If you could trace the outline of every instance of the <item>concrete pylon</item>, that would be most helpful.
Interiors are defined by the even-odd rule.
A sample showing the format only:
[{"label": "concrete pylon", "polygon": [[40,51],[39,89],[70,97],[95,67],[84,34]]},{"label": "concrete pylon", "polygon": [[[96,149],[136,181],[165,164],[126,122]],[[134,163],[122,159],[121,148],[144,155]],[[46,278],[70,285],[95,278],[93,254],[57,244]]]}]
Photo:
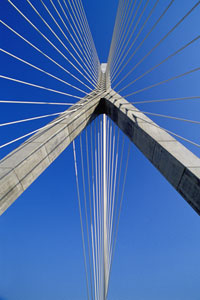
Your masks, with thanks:
[{"label": "concrete pylon", "polygon": [[32,183],[60,154],[93,119],[100,114],[104,113],[114,121],[119,127],[160,172],[193,208],[200,216],[200,159],[169,134],[131,104],[111,89],[107,79],[106,78],[107,74],[105,70],[101,75],[102,82],[98,89],[89,94],[75,105],[67,110],[57,118],[30,138],[15,150],[0,161],[0,216]]},{"label": "concrete pylon", "polygon": [[200,159],[174,138],[163,129],[161,128],[149,118],[126,100],[119,95],[112,89],[109,94],[101,101],[105,102],[102,104],[104,112],[110,117],[129,138],[145,156],[159,171],[168,181],[193,208],[200,216]]},{"label": "concrete pylon", "polygon": [[92,119],[96,117],[96,110],[101,98],[104,94],[97,95],[95,91],[88,95],[71,108],[67,110],[49,124],[39,131],[17,148],[0,161],[0,216],[32,183],[66,148],[87,125]]}]

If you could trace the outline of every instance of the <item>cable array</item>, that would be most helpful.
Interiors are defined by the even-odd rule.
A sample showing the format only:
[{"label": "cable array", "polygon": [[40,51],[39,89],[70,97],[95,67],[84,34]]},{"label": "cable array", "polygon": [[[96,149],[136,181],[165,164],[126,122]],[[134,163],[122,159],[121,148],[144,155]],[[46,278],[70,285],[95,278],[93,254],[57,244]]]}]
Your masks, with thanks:
[{"label": "cable array", "polygon": [[116,242],[124,192],[130,149],[130,142],[126,141],[124,136],[116,126],[105,115],[101,115],[80,135],[79,141],[73,142],[75,169],[78,196],[79,208],[83,246],[87,283],[88,299],[102,300],[107,298],[111,268]]},{"label": "cable array", "polygon": [[[179,59],[185,55],[186,51],[192,51],[199,43],[200,34],[192,34],[190,38],[186,37],[179,42],[180,46],[175,42],[174,50],[168,50],[167,45],[165,52],[161,47],[173,38],[173,35],[185,25],[189,19],[193,18],[195,12],[199,12],[200,6],[200,0],[193,4],[188,5],[189,9],[185,11],[183,15],[177,17],[175,23],[171,25],[168,20],[173,12],[176,2],[173,0],[162,3],[158,0],[152,1],[125,1],[119,0],[118,9],[112,39],[108,60],[109,71],[111,86],[115,93],[127,99],[133,104],[138,105],[142,104],[147,105],[151,103],[162,103],[166,102],[173,103],[184,103],[176,100],[184,100],[191,101],[194,99],[199,99],[198,95],[179,96],[157,99],[148,99],[147,96],[153,93],[151,90],[161,91],[170,84],[181,80],[187,85],[186,79],[199,73],[200,69],[199,65],[186,69],[183,68],[183,73],[176,69],[176,73],[167,75],[163,76],[165,73],[165,68],[174,58]],[[176,120],[189,123],[199,124],[199,120],[192,120],[185,117],[175,116],[168,116],[161,112],[149,111],[149,105],[147,109],[143,111],[152,116],[170,120]],[[164,32],[158,33],[158,38],[156,34],[166,19],[170,27]],[[160,48],[164,55],[159,55],[156,63],[152,64],[151,61],[156,61],[154,52],[158,53]],[[199,143],[194,142],[189,139],[183,138],[193,145],[198,145]],[[158,78],[158,80],[153,82],[152,78]],[[146,100],[141,97],[144,93]],[[181,65],[185,65],[184,59]],[[174,136],[179,136],[175,132]],[[150,84],[145,83],[150,81]],[[135,96],[138,96],[138,101]]]},{"label": "cable array", "polygon": [[[4,66],[0,75],[0,81],[7,86],[7,95],[1,97],[0,105],[13,105],[20,107],[19,111],[25,113],[28,104],[37,109],[42,107],[55,109],[60,106],[73,106],[70,112],[55,110],[30,116],[24,116],[20,119],[1,121],[0,128],[9,128],[15,125],[45,120],[60,115],[59,122],[69,117],[71,112],[76,111],[84,104],[75,105],[76,101],[84,98],[92,101],[102,93],[109,93],[113,89],[112,98],[116,95],[130,99],[130,104],[141,105],[148,105],[154,103],[181,103],[194,100],[199,102],[200,96],[196,95],[176,95],[150,99],[147,97],[153,90],[192,76],[200,71],[200,66],[193,65],[189,68],[175,73],[161,72],[162,77],[153,75],[171,61],[179,57],[199,43],[200,35],[196,34],[186,39],[174,48],[169,47],[168,52],[162,50],[163,45],[187,22],[200,7],[200,1],[197,1],[165,31],[156,36],[159,26],[168,18],[175,4],[175,0],[170,0],[164,3],[158,0],[119,0],[114,29],[105,74],[102,70],[84,9],[82,1],[61,0],[39,1],[35,4],[34,0],[24,0],[20,2],[13,0],[7,0],[8,7],[19,21],[32,32],[30,36],[7,20],[0,20],[1,27],[6,35],[15,43],[20,46],[20,51],[5,44],[0,49],[0,55],[13,66],[12,72]],[[91,123],[73,144],[73,150],[82,241],[88,300],[106,300],[108,294],[111,270],[115,250],[123,199],[130,152],[130,145],[117,127],[105,115],[101,115]],[[153,117],[199,125],[200,121],[172,114],[157,112],[152,112],[147,109],[138,110],[131,107],[132,112],[143,113]],[[55,124],[58,120],[54,120],[49,124],[40,124],[37,129],[30,127],[28,133],[21,134],[9,141],[1,141],[0,150]],[[137,118],[151,126],[155,126],[190,144],[200,148],[200,143],[195,142],[173,131],[143,119],[139,115]],[[158,62],[153,56],[159,49],[164,54],[158,57]],[[17,90],[17,95],[14,100],[12,90]],[[23,94],[28,90],[29,99]],[[20,72],[14,66],[20,66]],[[146,93],[144,98],[139,95]],[[148,42],[152,36],[153,42]],[[90,93],[95,90],[95,95]]]},{"label": "cable array", "polygon": [[[7,120],[1,124],[1,128],[4,125],[16,125],[28,121],[37,122],[42,128],[42,123],[38,123],[42,119],[49,117],[50,118],[60,114],[57,110],[56,105],[73,105],[77,100],[81,99],[97,87],[99,74],[100,63],[86,16],[81,0],[77,1],[40,1],[36,3],[30,0],[24,0],[20,3],[13,0],[7,0],[8,9],[24,26],[28,31],[32,32],[32,36],[25,33],[7,18],[2,18],[0,21],[1,29],[9,38],[12,44],[20,45],[20,51],[9,44],[2,44],[0,51],[3,60],[8,61],[10,66],[14,71],[10,72],[7,68],[2,67],[0,75],[0,81],[8,87],[6,96],[0,102],[1,105],[6,104],[21,104],[20,109],[16,109],[16,113],[23,111],[24,118],[15,121]],[[38,116],[28,115],[25,104],[39,104],[44,104],[49,107],[49,111],[42,114],[38,112]],[[14,141],[20,140],[17,137],[10,142],[6,142],[1,146],[10,144]],[[13,99],[12,89],[19,91]],[[35,132],[38,130],[31,130],[35,127],[30,125],[30,132]],[[16,72],[18,65],[21,72]],[[25,137],[30,133],[22,135]],[[53,112],[50,108],[54,108]],[[55,101],[53,98],[55,94]]]}]

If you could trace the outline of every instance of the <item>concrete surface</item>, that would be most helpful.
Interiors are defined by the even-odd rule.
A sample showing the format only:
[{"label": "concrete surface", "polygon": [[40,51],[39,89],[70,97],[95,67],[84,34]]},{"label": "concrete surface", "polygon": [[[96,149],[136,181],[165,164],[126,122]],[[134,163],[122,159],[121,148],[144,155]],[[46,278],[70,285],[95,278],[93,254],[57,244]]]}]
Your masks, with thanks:
[{"label": "concrete surface", "polygon": [[200,159],[196,156],[180,143],[122,97],[110,89],[110,92],[104,92],[99,96],[95,96],[96,92],[92,93],[78,102],[76,106],[70,108],[49,124],[46,128],[42,129],[10,154],[0,161],[0,216],[26,189],[60,154],[98,114],[105,113],[111,118],[149,160],[193,208],[200,215]]}]

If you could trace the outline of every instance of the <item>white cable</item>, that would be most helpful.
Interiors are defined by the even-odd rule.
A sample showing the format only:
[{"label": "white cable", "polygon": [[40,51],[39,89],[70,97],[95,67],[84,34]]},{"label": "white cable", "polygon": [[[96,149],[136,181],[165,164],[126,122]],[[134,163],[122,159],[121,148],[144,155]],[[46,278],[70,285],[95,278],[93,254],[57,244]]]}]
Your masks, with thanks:
[{"label": "white cable", "polygon": [[[111,251],[111,247],[112,225],[112,212],[114,204],[113,200],[114,188],[114,179],[113,174],[114,176],[114,165],[115,157],[114,159],[115,149],[115,131],[114,129],[114,134],[112,144],[113,145],[112,150],[112,159],[111,176],[111,184],[110,199],[110,203],[109,220],[109,252]],[[111,261],[111,255],[110,253],[110,257],[109,261]]]},{"label": "white cable", "polygon": [[[114,55],[113,59],[112,57],[111,68],[111,74],[113,70],[113,69],[117,63],[120,49],[121,49],[121,44],[123,40],[124,33],[126,32],[125,28],[126,28],[129,21],[129,17],[130,17],[129,12],[130,14],[130,5],[132,4],[132,0],[130,1],[131,0],[127,1],[123,7],[122,18],[121,16],[120,26],[118,34],[118,38],[117,45]],[[136,0],[135,0],[133,5],[131,11],[133,10],[136,4]],[[128,14],[129,16],[128,18]]]},{"label": "white cable", "polygon": [[[54,35],[59,41],[62,45],[67,51],[79,66],[80,67],[81,67],[88,77],[87,77],[81,72],[79,68],[78,68],[65,56],[68,62],[91,84],[95,87],[96,85],[94,80],[90,75],[85,69],[81,63],[79,62],[68,48],[57,35],[43,18],[39,15],[43,21],[44,21],[46,25]],[[42,0],[40,0],[43,5],[50,16],[59,29],[67,40],[73,49],[80,60],[80,56],[65,34],[61,28],[58,23],[53,16],[48,8],[44,3]],[[56,10],[54,5],[52,4],[54,8]],[[50,0],[51,2],[52,3],[52,1]],[[26,0],[28,1],[30,0]],[[90,77],[90,81],[89,79]],[[83,61],[82,62],[83,64]]]},{"label": "white cable", "polygon": [[[119,69],[123,62],[126,58],[128,54],[133,47],[135,43],[141,34],[141,33],[143,30],[146,24],[152,15],[158,4],[159,0],[157,0],[151,10],[140,29],[133,41],[132,41],[130,46],[126,52],[122,60],[118,59],[120,60],[120,64],[118,66],[115,71],[115,75],[113,72],[112,81],[113,82],[114,82],[118,76],[117,75]],[[115,76],[116,73],[116,78]]]},{"label": "white cable", "polygon": [[91,259],[90,246],[89,229],[88,221],[87,206],[86,188],[85,180],[84,167],[83,150],[82,143],[82,139],[80,134],[80,147],[81,161],[82,179],[83,188],[84,202],[85,211],[86,227],[87,236],[88,248],[89,263],[90,277],[90,281],[91,295],[92,300],[93,298],[92,279],[92,264]]},{"label": "white cable", "polygon": [[170,98],[161,99],[151,100],[146,100],[138,101],[130,102],[130,104],[140,104],[153,103],[166,102],[170,101],[168,102],[174,101],[189,100],[195,100],[200,99],[200,96],[189,96],[191,97],[186,97]]},{"label": "white cable", "polygon": [[[146,3],[143,10],[138,19],[133,29],[132,28],[133,23],[138,13],[140,7],[142,3],[142,0],[140,0],[140,1],[137,8],[135,13],[133,17],[132,18],[128,31],[127,31],[124,40],[123,38],[123,42],[121,46],[121,53],[119,57],[118,56],[118,60],[119,62],[128,44],[131,39],[132,35],[133,35],[138,24],[139,23],[142,16],[144,12],[149,1],[150,0],[146,0]],[[126,39],[128,38],[128,33],[129,35],[130,30],[132,30],[131,34],[128,40]],[[115,68],[113,66],[113,73],[115,72]],[[125,41],[126,42],[125,47],[124,45]],[[127,42],[126,41],[127,40]]]},{"label": "white cable", "polygon": [[[89,56],[91,57],[92,51],[91,44],[89,42],[88,38],[87,33],[83,31],[83,27],[81,25],[80,20],[79,22],[76,16],[77,10],[73,1],[73,3],[74,9],[71,4],[71,1],[68,0],[68,2],[70,6],[72,12],[74,16],[76,23],[77,21],[77,26],[80,30],[81,31],[80,35],[83,37],[85,37],[86,41],[86,43],[84,44],[88,45]],[[64,1],[65,5],[67,8],[68,9],[67,5],[66,4],[65,0]]]},{"label": "white cable", "polygon": [[[94,65],[92,61],[89,58],[87,52],[85,52],[83,48],[79,38],[76,33],[73,27],[70,22],[68,17],[60,1],[61,0],[57,0],[58,3],[67,21],[67,24],[69,24],[76,38],[76,39],[74,38],[66,24],[66,23],[60,15],[62,22],[69,34],[74,43],[78,49],[82,56],[85,60],[88,65],[89,68],[93,69],[94,72],[95,70]],[[77,38],[78,43],[76,41]],[[80,44],[81,48],[79,47]],[[77,44],[79,43],[79,45]]]},{"label": "white cable", "polygon": [[[93,221],[92,216],[92,204],[91,189],[91,185],[92,183],[90,175],[89,158],[89,154],[88,139],[87,126],[85,132],[86,132],[85,136],[86,140],[86,150],[87,168],[87,176],[88,186],[89,202],[90,220],[90,229],[92,226]],[[93,292],[94,277],[91,275],[91,290],[92,300],[93,300],[94,293]],[[94,271],[94,259],[93,254],[94,256],[93,250],[92,248],[93,266],[93,273]],[[91,241],[92,239],[92,229],[91,231]],[[96,294],[95,292],[95,296],[96,298]],[[94,276],[94,272],[93,275]],[[92,279],[93,278],[93,281]]]},{"label": "white cable", "polygon": [[83,23],[85,27],[85,31],[87,32],[88,38],[89,39],[91,44],[92,54],[93,58],[92,61],[96,61],[96,65],[97,67],[98,65],[97,70],[100,65],[99,60],[96,49],[94,43],[94,42],[90,29],[86,15],[84,10],[83,5],[81,0],[80,1],[78,0],[77,5],[77,6],[79,9],[80,15],[82,18]]},{"label": "white cable", "polygon": [[100,218],[101,212],[100,214],[101,204],[101,184],[100,180],[101,178],[100,171],[101,173],[100,164],[100,118],[98,118],[98,138],[97,142],[98,148],[98,167],[98,272],[99,276],[98,280],[99,292],[99,300],[100,298],[101,287],[100,285],[101,275],[101,271],[100,254]]},{"label": "white cable", "polygon": [[[95,77],[95,74],[93,73],[93,69],[92,69],[87,65],[85,63],[82,58],[77,51],[73,45],[63,31],[59,25],[56,21],[55,19],[55,22],[58,27],[65,37],[77,55],[84,65],[88,71],[92,72]],[[62,23],[67,30],[70,35],[75,43],[76,46],[79,50],[81,54],[82,52],[78,45],[71,34],[67,27],[65,22],[64,21],[55,5],[52,0],[50,0],[51,3],[53,7],[60,19]]]},{"label": "white cable", "polygon": [[100,121],[101,130],[100,128],[101,136],[100,151],[101,157],[100,155],[101,163],[101,185],[100,183],[101,189],[101,202],[100,219],[100,228],[101,232],[100,239],[100,257],[101,269],[100,286],[101,287],[100,290],[101,291],[100,296],[100,300],[104,299],[103,298],[103,124],[102,115]]},{"label": "white cable", "polygon": [[56,113],[45,115],[40,116],[36,117],[29,118],[21,120],[14,121],[5,123],[0,123],[0,127],[4,127],[5,126],[19,124],[17,123],[22,123],[35,120],[41,119],[54,116],[59,115],[65,112],[58,112],[60,113]]},{"label": "white cable", "polygon": [[[174,25],[163,37],[146,55],[131,69],[131,73],[137,67],[153,52],[168,36],[184,21],[196,8],[200,3],[200,1],[199,1],[179,20],[179,22]],[[130,74],[130,72],[128,72],[123,78],[123,82]],[[119,82],[115,87],[119,85]],[[134,51],[137,51],[138,47],[137,49]],[[122,70],[121,68],[120,73]],[[138,48],[140,46],[139,44]],[[122,82],[122,80],[119,81]],[[119,72],[118,75],[119,77]]]},{"label": "white cable", "polygon": [[41,86],[27,82],[23,81],[13,78],[2,75],[0,75],[0,78],[12,81],[26,85],[33,87],[36,87],[37,88],[46,90],[52,92],[59,94],[60,94],[74,98],[78,99],[82,99],[84,97],[81,97],[73,95],[60,91],[59,91]]},{"label": "white cable", "polygon": [[54,105],[69,106],[74,105],[74,103],[62,103],[46,102],[40,102],[26,101],[10,100],[0,100],[0,103],[11,104],[26,104],[41,105]]},{"label": "white cable", "polygon": [[85,94],[87,94],[87,92],[65,81],[60,78],[59,78],[48,72],[47,72],[44,70],[26,61],[11,53],[5,50],[0,48],[0,51],[14,58],[19,61],[24,63],[24,64],[28,65],[33,68],[53,78],[73,88]]},{"label": "white cable", "polygon": [[[15,142],[20,140],[33,134],[38,132],[39,131],[49,127],[50,126],[51,126],[61,121],[62,120],[63,120],[67,117],[69,116],[66,116],[62,118],[58,120],[57,119],[54,123],[54,121],[49,124],[46,125],[28,133],[13,140],[2,145],[0,145],[0,149],[5,147]],[[68,112],[70,113],[74,111],[72,111]],[[75,111],[77,110],[73,110]]]},{"label": "white cable", "polygon": [[[77,18],[75,14],[72,6],[69,0],[68,2],[70,6],[70,9],[69,9],[68,5],[67,5],[65,0],[63,0],[63,2],[68,13],[75,28],[79,37],[81,38],[77,40],[82,40],[82,45],[80,42],[80,46],[81,44],[83,48],[83,50],[87,52],[88,57],[90,57],[89,45],[83,41],[83,36],[84,36],[82,32],[79,32],[82,30],[79,25],[79,24],[77,25],[75,21],[76,20],[77,22]],[[70,24],[71,22],[67,19],[69,22]],[[72,10],[72,15],[71,13]],[[71,9],[71,12],[70,10]]]},{"label": "white cable", "polygon": [[[128,97],[144,91],[150,89],[154,87],[156,87],[165,83],[172,81],[172,80],[180,78],[193,73],[199,71],[200,71],[200,67],[193,69],[189,71],[183,73],[172,77],[168,79],[164,80],[154,84],[141,89],[134,92],[128,94],[123,97],[127,97],[126,98]],[[120,93],[121,91],[125,89],[124,88],[119,91]]]},{"label": "white cable", "polygon": [[[54,121],[49,124],[47,124],[47,125],[26,134],[15,139],[2,145],[0,145],[0,149],[15,142],[31,135],[43,129],[48,128],[48,127],[58,123],[59,122],[63,120],[67,117],[73,112],[77,111],[78,109],[77,107],[76,109],[72,109],[67,111],[68,112],[63,112],[66,113],[66,117],[65,115],[64,117],[60,119],[56,119],[56,121]],[[81,112],[76,116],[79,117],[82,112]],[[81,104],[77,106],[82,106],[82,104]],[[96,99],[94,96],[94,100]],[[98,98],[98,95],[97,96]]]},{"label": "white cable", "polygon": [[112,201],[113,203],[111,215],[111,219],[112,223],[111,224],[111,234],[110,241],[111,239],[110,244],[111,242],[110,251],[111,251],[110,256],[111,258],[112,248],[112,244],[114,231],[113,224],[113,217],[115,206],[118,205],[114,202],[116,202],[115,200],[116,188],[117,175],[118,167],[119,148],[119,129],[118,127],[118,131],[117,144],[116,151],[115,168],[114,183],[113,192]]},{"label": "white cable", "polygon": [[[120,47],[122,41],[122,37],[124,34],[125,28],[130,10],[130,5],[131,5],[133,0],[129,0],[125,2],[125,5],[122,0],[121,2],[120,12],[121,14],[116,17],[119,17],[119,24],[117,28],[116,29],[116,41],[114,54],[111,61],[111,69],[112,69],[118,55],[118,51]],[[136,4],[136,0],[134,0],[135,2]]]},{"label": "white cable", "polygon": [[69,75],[86,87],[91,91],[92,91],[92,88],[91,88],[86,84],[70,72],[61,65],[54,60],[42,51],[37,47],[22,36],[12,28],[4,22],[1,20],[0,19],[0,23],[2,23],[5,27],[11,31],[16,35],[19,37],[33,48],[36,50],[45,57],[56,65],[64,71]]},{"label": "white cable", "polygon": [[[165,62],[169,60],[169,59],[173,57],[185,49],[189,46],[193,44],[195,42],[199,40],[200,36],[199,34],[197,37],[193,39],[189,42],[187,43],[183,46],[171,54],[166,58],[159,63],[154,66],[132,81],[120,90],[121,91],[132,85],[138,80],[142,78],[154,70]],[[116,87],[115,85],[114,90]]]},{"label": "white cable", "polygon": [[113,32],[112,37],[111,44],[108,57],[108,61],[109,69],[110,69],[111,62],[113,58],[113,53],[117,52],[115,51],[118,40],[117,37],[118,37],[117,33],[119,33],[119,26],[121,18],[122,10],[122,1],[120,1],[118,2],[117,15],[115,21],[114,29]]},{"label": "white cable", "polygon": [[87,33],[88,31],[88,36],[91,42],[92,50],[94,51],[92,51],[95,57],[96,57],[96,62],[97,60],[98,65],[100,65],[99,60],[95,46],[94,42],[90,29],[87,19],[83,6],[82,1],[80,0],[78,0],[78,2],[81,14],[80,15],[82,16],[83,22],[85,25]]},{"label": "white cable", "polygon": [[99,288],[98,281],[99,277],[98,268],[98,233],[98,191],[97,174],[97,146],[96,137],[97,133],[96,118],[95,120],[95,150],[94,154],[95,158],[95,165],[94,163],[95,169],[95,205],[94,203],[95,211],[94,209],[95,213],[94,214],[96,222],[95,221],[96,227],[96,233],[95,246],[96,252],[95,250],[96,258],[96,276],[97,284],[96,282],[97,290],[97,298],[99,294]]},{"label": "white cable", "polygon": [[[93,241],[94,257],[94,274],[95,290],[96,298],[95,300],[97,299],[97,265],[96,256],[97,258],[96,251],[96,246],[95,248],[96,242],[96,207],[95,203],[96,201],[95,184],[95,183],[94,165],[95,165],[93,154],[93,147],[92,130],[92,126],[91,128],[91,135],[90,133],[91,139],[91,153],[92,159],[91,157],[92,165],[92,181],[93,199],[93,216],[94,222],[93,220],[94,226],[94,237]],[[95,134],[95,130],[94,128],[94,132]]]},{"label": "white cable", "polygon": [[115,236],[114,242],[112,255],[111,262],[112,264],[113,256],[115,251],[117,235],[118,233],[119,223],[122,207],[122,202],[123,202],[125,186],[127,174],[129,158],[130,154],[130,140],[129,143],[128,152],[127,156],[125,169],[123,181],[121,196],[120,200],[118,216],[116,227]]},{"label": "white cable", "polygon": [[88,277],[87,266],[86,257],[86,253],[84,237],[83,224],[81,208],[80,194],[79,187],[78,175],[77,164],[76,155],[75,142],[73,139],[73,148],[74,160],[75,168],[76,182],[78,198],[79,211],[81,227],[82,242],[83,246],[84,262],[86,277],[87,294],[88,300],[89,300],[89,290]]},{"label": "white cable", "polygon": [[40,34],[54,49],[67,61],[89,82],[90,82],[86,76],[69,60],[53,43],[34,25],[18,8],[13,4],[11,0],[8,0],[8,1],[25,20]]},{"label": "white cable", "polygon": [[[131,55],[126,63],[121,68],[121,66],[123,62],[126,57],[126,56],[123,58],[118,67],[118,69],[120,68],[116,76],[115,73],[113,77],[113,82],[116,81],[117,77],[119,76],[126,66],[132,59],[136,53],[141,47],[146,40],[153,31],[164,16],[167,12],[175,0],[171,0],[167,7],[166,8],[154,24],[145,36],[143,40],[140,43],[135,50]],[[131,50],[132,46],[132,43],[131,46],[129,48],[127,53]]]},{"label": "white cable", "polygon": [[[119,199],[120,184],[121,180],[122,166],[123,160],[124,148],[125,144],[125,140],[124,135],[123,135],[121,147],[120,146],[121,150],[121,155],[119,167],[119,172],[117,180],[117,186],[116,197],[114,210],[113,223],[113,229],[112,233],[111,246],[112,244],[111,248],[113,248],[113,245],[115,233],[116,221],[117,215],[117,211]],[[112,264],[112,261],[111,262]]]}]

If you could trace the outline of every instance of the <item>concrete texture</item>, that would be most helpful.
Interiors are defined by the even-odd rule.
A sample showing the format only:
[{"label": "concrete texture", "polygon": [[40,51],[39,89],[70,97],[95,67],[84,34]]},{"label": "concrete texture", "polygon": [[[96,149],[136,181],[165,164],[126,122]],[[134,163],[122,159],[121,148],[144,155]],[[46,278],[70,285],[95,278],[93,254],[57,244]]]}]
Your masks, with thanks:
[{"label": "concrete texture", "polygon": [[80,133],[92,119],[96,117],[96,112],[95,112],[100,100],[100,96],[96,96],[96,92],[93,92],[79,102],[74,106],[65,111],[65,112],[34,135],[12,152],[0,161],[0,216],[28,187],[60,154]]},{"label": "concrete texture", "polygon": [[[90,94],[49,124],[48,127],[41,130],[29,139],[14,151],[0,161],[0,214],[2,214],[25,190],[60,154],[98,114],[105,113],[111,118],[130,139],[149,160],[182,196],[195,210],[200,215],[200,159],[193,154],[185,147],[122,97],[110,89],[110,92],[102,92],[99,96],[95,96],[96,92]],[[107,88],[104,85],[103,90]]]},{"label": "concrete texture", "polygon": [[103,104],[105,113],[111,118],[149,160],[182,196],[195,210],[200,216],[200,159],[169,134],[131,104],[112,90],[106,97]]}]

